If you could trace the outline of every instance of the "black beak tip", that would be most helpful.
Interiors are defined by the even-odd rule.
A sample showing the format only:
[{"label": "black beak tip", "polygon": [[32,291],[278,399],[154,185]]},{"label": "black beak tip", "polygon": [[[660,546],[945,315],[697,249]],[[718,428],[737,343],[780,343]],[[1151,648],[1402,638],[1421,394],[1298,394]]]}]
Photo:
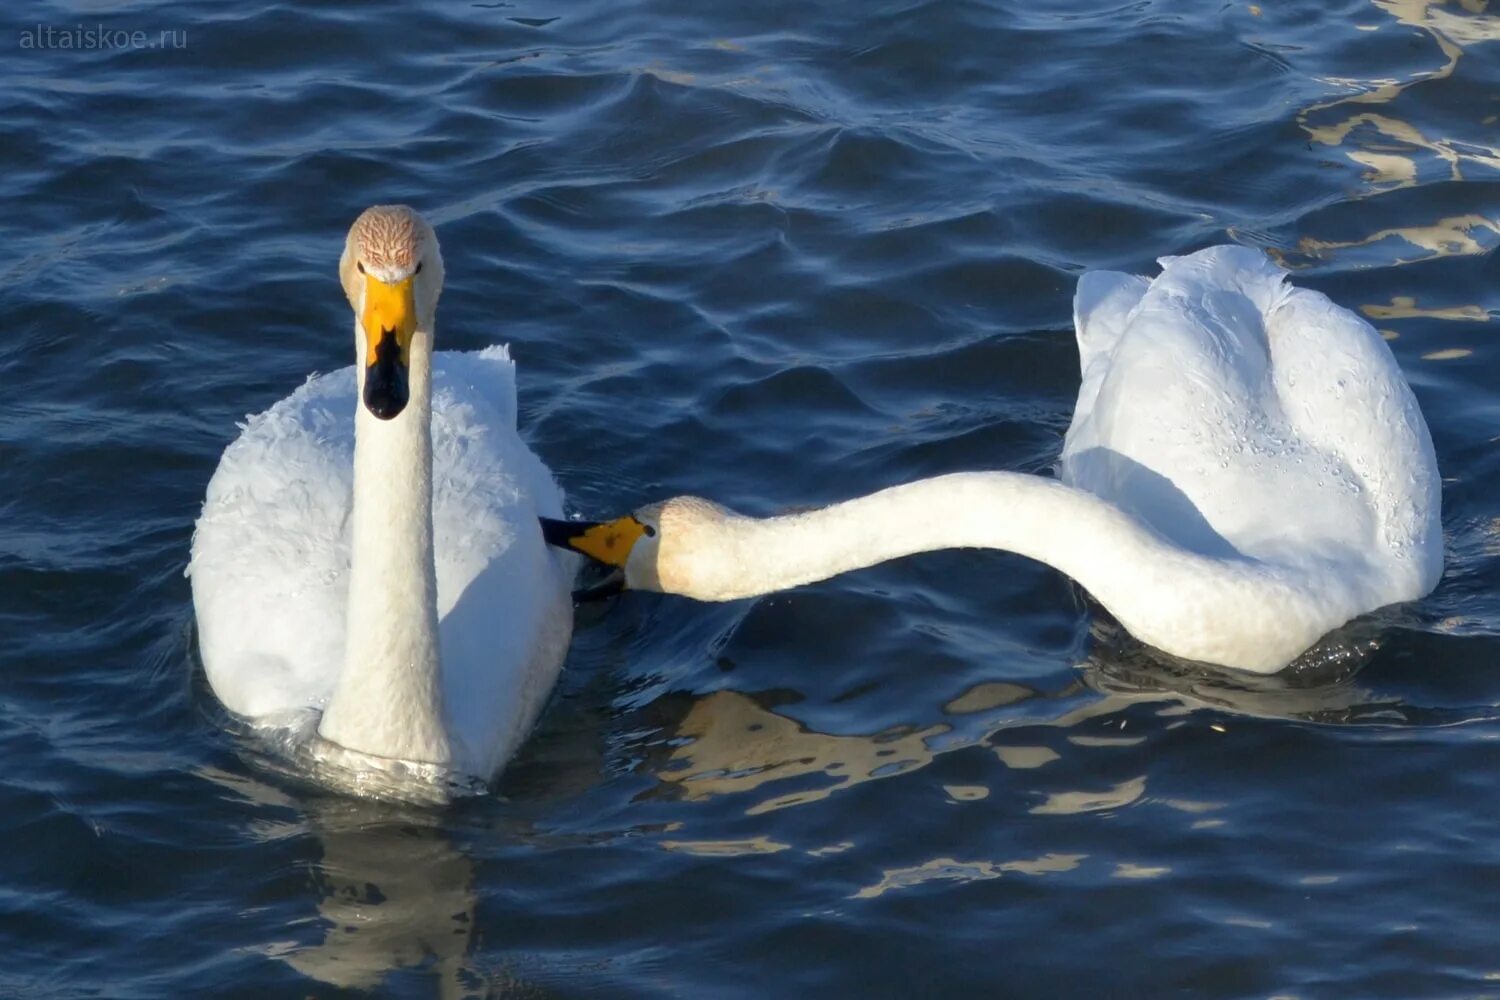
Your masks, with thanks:
[{"label": "black beak tip", "polygon": [[401,362],[395,332],[386,329],[375,349],[376,357],[366,370],[363,398],[366,408],[378,419],[389,420],[400,414],[409,402],[409,389],[408,372],[405,364]]},{"label": "black beak tip", "polygon": [[[570,542],[603,523],[594,521],[572,521],[538,517],[544,541],[549,545],[577,553]],[[614,568],[594,583],[575,589],[572,595],[575,605],[600,601],[619,594],[625,590],[625,574],[622,568]]]},{"label": "black beak tip", "polygon": [[546,544],[557,547],[572,550],[570,541],[602,522],[560,520],[543,517],[538,517]]},{"label": "black beak tip", "polygon": [[366,403],[367,409],[380,420],[387,421],[392,419],[401,413],[405,406],[405,400],[400,400],[384,398],[371,400],[367,398]]},{"label": "black beak tip", "polygon": [[363,397],[366,408],[376,417],[382,420],[389,420],[402,413],[409,400],[409,389],[403,373],[391,373],[376,367],[367,374]]}]

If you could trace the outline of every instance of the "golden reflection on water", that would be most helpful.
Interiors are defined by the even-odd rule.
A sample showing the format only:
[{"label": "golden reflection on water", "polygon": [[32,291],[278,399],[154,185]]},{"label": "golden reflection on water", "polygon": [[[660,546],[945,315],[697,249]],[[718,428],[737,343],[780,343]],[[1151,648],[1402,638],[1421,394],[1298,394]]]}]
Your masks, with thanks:
[{"label": "golden reflection on water", "polygon": [[692,841],[664,840],[660,842],[662,847],[668,850],[697,856],[714,857],[730,857],[771,854],[789,849],[790,845],[774,841],[762,836],[739,840],[700,840]]},{"label": "golden reflection on water", "polygon": [[[982,682],[942,707],[953,722],[895,727],[873,735],[820,733],[743,693],[722,689],[695,700],[676,729],[667,759],[652,762],[652,775],[687,801],[765,791],[744,810],[750,816],[824,800],[839,791],[927,767],[939,754],[974,746],[987,746],[1006,769],[1026,770],[1044,767],[1060,759],[1059,749],[1037,740],[1038,730],[1063,730],[1062,741],[1084,753],[1141,745],[1150,735],[1131,731],[1121,713],[1133,704],[1149,704],[1165,729],[1192,724],[1225,733],[1225,723],[1193,715],[1202,708],[1267,718],[1299,718],[1331,723],[1392,719],[1393,706],[1371,702],[1369,692],[1350,682],[1348,659],[1364,647],[1359,637],[1334,637],[1320,660],[1297,678],[1229,678],[1203,670],[1156,663],[1149,651],[1122,655],[1098,652],[1080,666],[1082,678],[1055,692],[1041,692],[1014,682]],[[1128,806],[1146,798],[1146,775],[1119,783],[1054,792],[1030,810],[1041,815],[1063,815],[1101,811]],[[668,849],[693,853],[752,854],[785,849],[787,845],[762,840],[704,841],[683,839],[664,844]],[[970,783],[942,786],[952,804],[981,801],[993,793],[989,786]],[[1221,808],[1222,803],[1152,798],[1154,804],[1194,816]],[[1017,712],[1014,706],[1041,698],[1059,703],[1056,711],[1039,718],[1035,711]],[[820,786],[775,794],[777,782],[812,777],[825,779]]]},{"label": "golden reflection on water", "polygon": [[[1453,321],[1487,322],[1491,316],[1487,310],[1477,305],[1460,305],[1436,307],[1420,307],[1412,296],[1394,296],[1389,305],[1371,304],[1362,306],[1361,310],[1367,317],[1377,320],[1404,319],[1420,317]],[[1442,361],[1455,360],[1470,356],[1474,351],[1470,347],[1450,347],[1426,352],[1420,357],[1427,361]],[[1396,339],[1397,335],[1392,331],[1380,331],[1389,339]]]},{"label": "golden reflection on water", "polygon": [[837,843],[814,849],[807,852],[809,855],[817,857],[831,856],[843,853],[855,846],[853,842],[849,841],[842,841]]},{"label": "golden reflection on water", "polygon": [[1472,143],[1455,144],[1451,139],[1427,137],[1419,128],[1389,113],[1359,110],[1343,119],[1320,125],[1311,120],[1320,112],[1351,107],[1392,104],[1412,86],[1453,76],[1468,45],[1500,39],[1500,18],[1488,14],[1485,0],[1460,4],[1465,13],[1455,13],[1447,0],[1372,0],[1375,6],[1393,17],[1398,24],[1416,28],[1432,38],[1445,62],[1439,67],[1417,73],[1405,80],[1392,77],[1355,78],[1325,77],[1327,83],[1358,90],[1354,94],[1311,106],[1298,119],[1313,141],[1331,147],[1339,146],[1363,126],[1397,146],[1388,150],[1373,142],[1346,152],[1350,159],[1369,168],[1366,178],[1373,184],[1385,187],[1404,186],[1415,183],[1418,172],[1416,159],[1401,153],[1399,147],[1415,147],[1426,151],[1447,164],[1451,180],[1463,180],[1462,165],[1466,160],[1491,168],[1500,168],[1500,148]]},{"label": "golden reflection on water", "polygon": [[[1465,160],[1492,169],[1500,169],[1500,151],[1494,147],[1466,142],[1460,147],[1451,140],[1429,138],[1413,125],[1390,115],[1365,112],[1350,117],[1333,125],[1320,127],[1311,125],[1304,116],[1301,121],[1313,141],[1323,145],[1336,147],[1347,141],[1350,135],[1363,127],[1389,141],[1390,146],[1367,140],[1363,148],[1347,149],[1346,156],[1367,168],[1365,180],[1384,190],[1413,186],[1418,182],[1418,159],[1401,151],[1405,147],[1418,147],[1448,164],[1448,180],[1464,180],[1462,166]],[[1368,93],[1345,99],[1352,101],[1370,98]],[[1390,96],[1394,98],[1408,85],[1400,85]]]},{"label": "golden reflection on water", "polygon": [[851,898],[869,899],[893,890],[909,888],[936,880],[967,882],[995,879],[1008,872],[1038,876],[1074,870],[1088,856],[1084,854],[1049,853],[1033,859],[1023,859],[999,862],[983,861],[961,861],[946,857],[936,858],[915,866],[887,869],[878,883],[864,887],[852,894]]},{"label": "golden reflection on water", "polygon": [[1439,307],[1419,307],[1414,298],[1405,296],[1395,296],[1389,305],[1370,304],[1361,307],[1361,312],[1371,319],[1398,319],[1424,317],[1460,321],[1471,321],[1486,322],[1489,318],[1488,311],[1477,305],[1466,305]]},{"label": "golden reflection on water", "polygon": [[[1006,769],[1036,769],[1069,755],[1107,752],[1149,740],[1151,733],[1191,726],[1222,734],[1236,725],[1233,715],[1314,719],[1326,723],[1357,722],[1372,716],[1388,725],[1394,711],[1349,681],[1365,645],[1357,632],[1335,636],[1291,677],[1227,678],[1201,667],[1162,662],[1142,646],[1112,642],[1108,627],[1096,621],[1094,652],[1079,667],[1080,677],[1058,691],[1042,691],[1011,681],[983,681],[941,706],[946,722],[895,727],[874,735],[822,734],[739,691],[719,690],[695,700],[672,735],[668,760],[653,759],[650,773],[687,801],[750,793],[745,816],[821,801],[841,790],[925,767],[945,752],[987,746]],[[1082,768],[1079,788],[1042,792],[1023,777],[1016,781],[1032,815],[1047,817],[1089,816],[1129,808],[1159,809],[1163,820],[1193,832],[1225,826],[1228,802],[1151,793],[1146,773],[1117,782],[1089,779],[1090,769]],[[1037,877],[1072,871],[1085,862],[1087,853],[1053,853],[1029,858],[996,859],[941,857],[883,870],[849,897],[864,900],[935,882],[974,882],[1014,876]],[[854,845],[848,840],[809,848],[760,836],[731,839],[685,839],[662,841],[665,850],[712,858],[752,856],[796,850],[815,858],[841,855]],[[963,809],[990,798],[1007,783],[1003,777],[996,783],[942,784],[948,807]],[[1171,868],[1142,859],[1112,860],[1109,878],[1138,883],[1171,875]],[[805,786],[809,777],[822,777],[822,785],[776,795],[773,785],[784,778]],[[1137,712],[1126,718],[1124,709],[1143,704],[1150,707],[1154,721],[1143,725]],[[1042,699],[1054,703],[1055,711],[1038,713]]]},{"label": "golden reflection on water", "polygon": [[820,773],[834,780],[832,785],[769,798],[749,808],[748,816],[827,798],[841,788],[925,766],[934,756],[926,741],[951,730],[942,724],[914,731],[852,736],[829,735],[808,730],[801,723],[763,708],[743,693],[725,690],[712,693],[695,702],[677,731],[692,742],[675,748],[669,766],[658,771],[659,779],[676,785],[688,800],[754,790],[769,782]]},{"label": "golden reflection on water", "polygon": [[1067,736],[1068,742],[1080,747],[1120,747],[1138,745],[1145,742],[1146,736],[1105,736],[1076,734]]},{"label": "golden reflection on water", "polygon": [[1168,874],[1173,870],[1168,866],[1147,866],[1130,863],[1117,863],[1111,877],[1115,878],[1137,880],[1154,879]]},{"label": "golden reflection on water", "polygon": [[[1500,148],[1467,138],[1432,135],[1400,116],[1396,107],[1409,88],[1454,77],[1469,47],[1500,40],[1500,18],[1490,13],[1488,0],[1461,0],[1456,6],[1443,0],[1371,0],[1376,7],[1394,19],[1395,24],[1375,25],[1376,30],[1398,25],[1417,29],[1431,38],[1442,61],[1440,65],[1414,73],[1404,79],[1392,75],[1361,78],[1327,77],[1325,82],[1357,92],[1306,108],[1297,119],[1313,143],[1342,151],[1347,158],[1364,168],[1363,178],[1375,193],[1416,186],[1424,176],[1423,168],[1441,165],[1444,180],[1464,181],[1466,168],[1473,166],[1488,171],[1500,170]],[[1474,214],[1444,217],[1429,223],[1384,228],[1360,239],[1340,241],[1304,236],[1296,248],[1306,256],[1323,257],[1339,250],[1402,241],[1420,251],[1415,257],[1395,256],[1394,263],[1437,256],[1483,254],[1496,245],[1500,229],[1493,220]],[[1477,123],[1482,127],[1492,123],[1493,115]],[[1482,128],[1487,137],[1494,128]]]},{"label": "golden reflection on water", "polygon": [[1145,795],[1147,778],[1143,775],[1115,785],[1103,791],[1068,791],[1048,795],[1044,802],[1032,808],[1029,812],[1039,815],[1069,815],[1118,809],[1136,802]]},{"label": "golden reflection on water", "polygon": [[1191,800],[1176,798],[1163,798],[1155,800],[1157,803],[1180,812],[1191,814],[1201,814],[1215,811],[1225,808],[1228,803],[1208,801]]},{"label": "golden reflection on water", "polygon": [[[1478,234],[1487,232],[1493,237],[1500,236],[1500,224],[1476,213],[1442,218],[1430,224],[1392,227],[1385,228],[1360,239],[1345,241],[1323,240],[1305,236],[1298,241],[1298,251],[1309,256],[1324,257],[1331,251],[1369,247],[1389,241],[1395,246],[1403,243],[1423,251],[1415,256],[1403,256],[1393,251],[1392,262],[1398,264],[1441,257],[1476,255],[1485,253],[1499,241],[1493,239],[1481,240]],[[1292,266],[1279,254],[1274,254],[1284,266]]]},{"label": "golden reflection on water", "polygon": [[944,790],[954,802],[978,801],[987,798],[989,794],[989,789],[981,785],[943,785]]},{"label": "golden reflection on water", "polygon": [[1018,746],[996,745],[993,750],[1002,763],[1009,769],[1034,769],[1061,758],[1057,752],[1046,746]]},{"label": "golden reflection on water", "polygon": [[970,714],[1018,703],[1029,699],[1037,695],[1034,690],[1019,684],[1007,682],[983,682],[976,685],[944,706],[944,711],[950,714]]},{"label": "golden reflection on water", "polygon": [[[937,754],[983,742],[1006,723],[1000,722],[959,738],[950,724],[899,727],[872,735],[836,735],[813,731],[800,722],[764,707],[747,694],[723,689],[696,700],[676,731],[687,741],[673,747],[669,759],[654,771],[656,778],[675,787],[686,801],[754,791],[769,783],[821,774],[831,782],[821,787],[770,796],[751,805],[745,815],[755,815],[822,800],[839,791],[870,781],[905,774],[930,764]],[[1038,698],[1070,699],[1085,693],[1085,685],[1076,681],[1054,694],[1044,694],[1022,685],[1005,682],[983,682],[943,707],[949,715],[972,714]],[[1124,702],[1114,696],[1089,700],[1047,721],[1019,720],[1025,724],[1069,728],[1085,720],[1118,710]],[[1046,747],[996,747],[997,754],[1009,767],[1036,767],[1059,756]],[[988,787],[956,784],[946,789],[954,801],[977,801],[989,795]],[[934,749],[933,740],[952,735],[941,749]],[[1093,746],[1117,745],[1108,739]]]}]

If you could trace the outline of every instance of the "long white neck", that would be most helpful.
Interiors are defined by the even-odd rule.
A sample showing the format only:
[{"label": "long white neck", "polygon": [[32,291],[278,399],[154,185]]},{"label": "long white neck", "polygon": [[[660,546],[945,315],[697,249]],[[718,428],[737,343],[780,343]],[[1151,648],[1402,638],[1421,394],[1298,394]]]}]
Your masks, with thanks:
[{"label": "long white neck", "polygon": [[919,552],[953,548],[988,548],[1017,553],[1048,564],[1079,582],[1138,639],[1178,656],[1263,672],[1278,669],[1358,611],[1359,595],[1333,573],[1294,573],[1248,559],[1208,557],[1173,544],[1135,518],[1097,496],[1045,477],[1001,472],[952,474],[896,487],[816,511],[759,520],[731,516],[721,527],[714,558],[694,561],[695,588],[719,600],[753,596],[819,580]]},{"label": "long white neck", "polygon": [[[441,764],[451,763],[456,755],[445,725],[440,663],[432,515],[431,371],[431,326],[415,333],[410,351],[409,400],[403,411],[390,420],[378,420],[360,401],[356,405],[351,552],[345,663],[320,725],[320,735],[347,748],[379,756]],[[358,398],[363,399],[364,376],[363,337],[359,335]]]}]

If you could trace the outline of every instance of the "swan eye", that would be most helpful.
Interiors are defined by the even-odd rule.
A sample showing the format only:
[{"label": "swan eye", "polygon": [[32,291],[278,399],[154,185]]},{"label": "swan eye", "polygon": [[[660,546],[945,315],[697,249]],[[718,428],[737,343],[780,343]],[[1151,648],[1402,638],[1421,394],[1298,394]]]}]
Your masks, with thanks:
[{"label": "swan eye", "polygon": [[365,266],[362,261],[357,261],[357,269],[360,274],[367,274]]},{"label": "swan eye", "polygon": [[656,529],[649,525],[643,524],[642,526],[646,537],[655,537],[657,533]]},{"label": "swan eye", "polygon": [[419,261],[414,269],[413,274],[420,274],[422,270],[423,266],[423,262]]}]

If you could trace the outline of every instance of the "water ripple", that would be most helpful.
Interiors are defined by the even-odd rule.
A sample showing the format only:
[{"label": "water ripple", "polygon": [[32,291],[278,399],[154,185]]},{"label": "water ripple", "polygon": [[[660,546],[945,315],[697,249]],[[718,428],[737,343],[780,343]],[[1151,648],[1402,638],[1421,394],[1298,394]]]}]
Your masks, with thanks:
[{"label": "water ripple", "polygon": [[[130,4],[75,0],[23,17],[188,36],[185,48],[81,50],[16,46],[4,66],[5,284],[0,571],[8,845],[0,918],[9,940],[5,995],[972,995],[1164,994],[1413,996],[1484,993],[1497,973],[1488,936],[1500,865],[1491,813],[1500,692],[1490,655],[1500,633],[1496,350],[1486,326],[1497,313],[1496,15],[1478,0],[1196,5],[1149,0],[1100,6],[995,1],[540,4]],[[522,429],[589,515],[688,491],[768,514],[960,468],[1050,469],[1077,390],[1069,295],[1083,268],[1148,268],[1154,257],[1229,239],[1261,246],[1382,328],[1423,402],[1444,471],[1450,570],[1432,598],[1342,632],[1298,670],[1261,682],[1168,662],[1132,644],[1055,572],[994,553],[934,553],[756,602],[703,607],[641,594],[582,610],[567,673],[542,725],[492,794],[441,810],[344,800],[278,767],[215,703],[196,667],[184,562],[203,487],[238,421],[348,358],[349,316],[333,274],[344,226],[365,203],[406,200],[439,223],[449,268],[440,339],[456,350],[509,341],[522,368]]]}]

